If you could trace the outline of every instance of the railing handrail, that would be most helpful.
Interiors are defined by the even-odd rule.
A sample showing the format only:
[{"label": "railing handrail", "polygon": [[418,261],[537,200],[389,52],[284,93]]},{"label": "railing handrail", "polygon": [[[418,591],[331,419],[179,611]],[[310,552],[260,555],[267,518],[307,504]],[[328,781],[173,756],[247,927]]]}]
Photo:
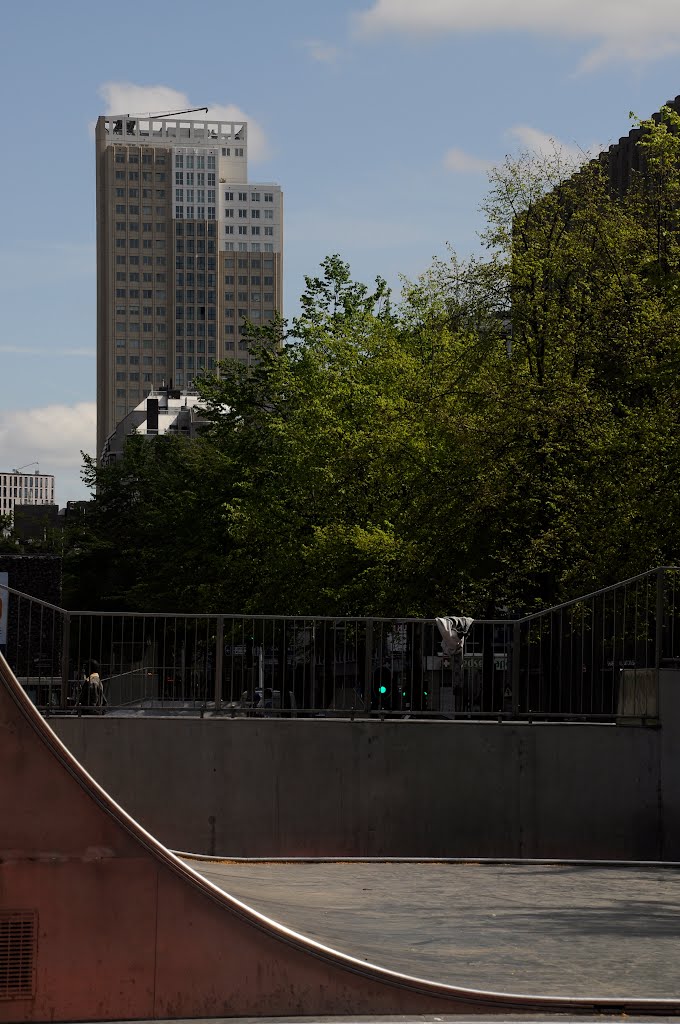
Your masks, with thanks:
[{"label": "railing handrail", "polygon": [[519,618],[517,621],[522,624],[533,619],[563,610],[568,607],[610,592],[637,582],[645,578],[669,571],[680,571],[680,566],[668,565],[670,566],[660,566],[637,575],[564,602]]},{"label": "railing handrail", "polygon": [[[237,612],[212,612],[196,613],[176,611],[154,612],[95,610],[70,610],[7,586],[3,590],[17,597],[26,599],[63,615],[107,618],[168,619],[176,618],[202,620],[209,618],[220,618],[234,620],[304,622],[372,622],[398,624],[421,623],[434,623],[436,616],[401,616],[342,615],[241,613]],[[522,624],[605,594],[652,576],[671,571],[680,571],[680,566],[667,565],[656,567],[626,579],[558,604],[521,616],[511,618],[475,619],[473,625],[500,626],[511,626],[516,623]]]},{"label": "railing handrail", "polygon": [[58,612],[63,615],[70,614],[67,609],[51,603],[37,597],[17,590],[9,586],[2,585],[0,590],[20,598],[22,598],[40,605],[52,611]]}]

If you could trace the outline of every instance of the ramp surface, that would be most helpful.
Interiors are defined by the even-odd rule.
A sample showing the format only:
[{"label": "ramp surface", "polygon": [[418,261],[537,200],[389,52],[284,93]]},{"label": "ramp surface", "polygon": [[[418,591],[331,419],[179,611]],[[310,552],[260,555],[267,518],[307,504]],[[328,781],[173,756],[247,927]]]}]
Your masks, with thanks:
[{"label": "ramp surface", "polygon": [[201,858],[187,860],[205,877],[260,911],[317,940],[364,960],[376,960],[390,969],[443,982],[455,976],[457,983],[471,987],[570,995],[587,992],[603,997],[673,997],[680,988],[680,870],[676,867],[591,866],[571,864],[537,864],[346,862],[223,862]]},{"label": "ramp surface", "polygon": [[680,1013],[680,1000],[622,1000],[498,994],[408,977],[339,953],[273,922],[194,872],[149,835],[106,794],[64,747],[28,699],[0,655],[0,1021],[88,1021],[257,1016],[390,1015],[558,1012],[585,1014],[609,1011],[659,1015]]}]

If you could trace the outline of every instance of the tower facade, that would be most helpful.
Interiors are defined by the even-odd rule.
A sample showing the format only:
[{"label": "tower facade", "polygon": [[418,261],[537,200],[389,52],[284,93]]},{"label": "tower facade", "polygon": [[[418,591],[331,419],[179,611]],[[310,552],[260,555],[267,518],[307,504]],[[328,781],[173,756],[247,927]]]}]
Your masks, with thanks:
[{"label": "tower facade", "polygon": [[249,360],[243,320],[257,324],[269,321],[282,306],[283,203],[279,185],[247,182],[247,122],[100,116],[96,125],[97,200],[97,453],[120,421],[153,389],[164,383],[183,389],[223,359]]}]

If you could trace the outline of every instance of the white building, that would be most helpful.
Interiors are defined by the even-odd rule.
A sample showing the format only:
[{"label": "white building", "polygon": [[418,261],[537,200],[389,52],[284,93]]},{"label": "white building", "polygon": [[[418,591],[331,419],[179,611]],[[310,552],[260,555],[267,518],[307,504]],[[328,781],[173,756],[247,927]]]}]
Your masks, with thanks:
[{"label": "white building", "polygon": [[100,116],[96,129],[97,175],[97,449],[99,453],[118,423],[164,380],[178,388],[190,387],[194,378],[226,358],[249,360],[244,320],[263,325],[282,309],[283,203],[281,188],[277,184],[247,182],[247,123],[128,115]]},{"label": "white building", "polygon": [[16,505],[49,505],[54,504],[54,476],[37,472],[29,474],[15,470],[0,472],[0,515],[12,514]]},{"label": "white building", "polygon": [[191,439],[195,437],[201,428],[207,425],[201,405],[201,400],[197,393],[188,392],[162,387],[153,391],[125,416],[107,439],[100,454],[102,464],[110,464],[122,457],[127,438],[134,434],[150,438],[174,434]]}]

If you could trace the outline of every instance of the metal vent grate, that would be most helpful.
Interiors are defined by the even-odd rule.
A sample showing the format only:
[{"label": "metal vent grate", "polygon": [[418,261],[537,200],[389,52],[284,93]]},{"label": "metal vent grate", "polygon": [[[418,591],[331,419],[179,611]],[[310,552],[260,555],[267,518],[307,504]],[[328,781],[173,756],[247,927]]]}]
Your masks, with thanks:
[{"label": "metal vent grate", "polygon": [[35,962],[35,954],[37,930],[37,913],[33,911],[0,911],[0,1000],[33,998],[34,994]]}]

